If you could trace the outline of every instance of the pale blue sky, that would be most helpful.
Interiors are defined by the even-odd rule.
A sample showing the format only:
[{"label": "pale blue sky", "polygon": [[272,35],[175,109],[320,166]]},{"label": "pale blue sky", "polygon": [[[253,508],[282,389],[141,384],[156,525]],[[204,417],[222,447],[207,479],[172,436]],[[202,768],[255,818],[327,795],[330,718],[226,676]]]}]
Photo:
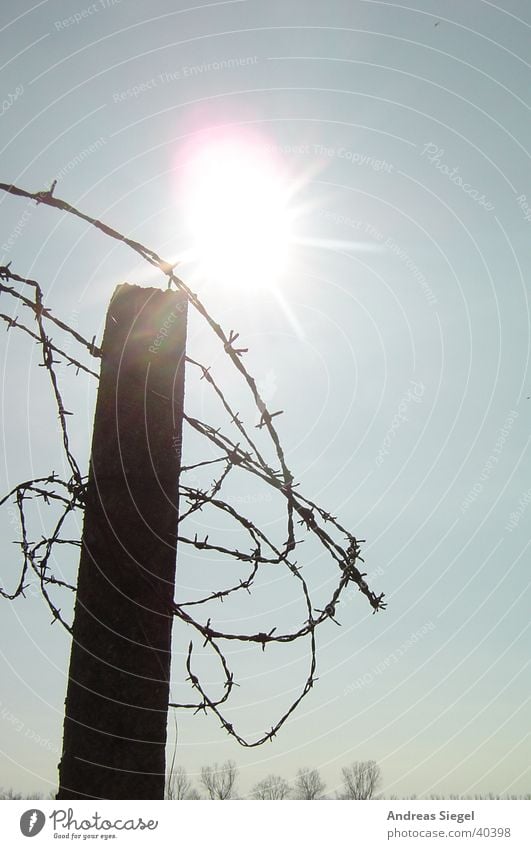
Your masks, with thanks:
[{"label": "pale blue sky", "polygon": [[[60,177],[55,194],[175,260],[187,247],[172,169],[191,131],[221,123],[254,128],[276,150],[294,178],[304,177],[296,201],[305,211],[297,223],[299,244],[283,292],[288,311],[267,291],[239,293],[216,290],[185,265],[181,271],[225,328],[236,328],[250,350],[246,360],[273,407],[287,411],[277,422],[290,464],[305,491],[367,542],[363,551],[374,589],[388,595],[388,611],[375,617],[358,593],[337,612],[343,627],[329,623],[319,631],[318,684],[271,745],[244,751],[209,718],[178,714],[178,761],[194,774],[206,763],[232,758],[239,764],[241,792],[271,771],[291,780],[299,766],[319,767],[331,793],[338,787],[341,767],[361,758],[379,761],[387,794],[529,793],[529,515],[531,405],[529,287],[531,223],[522,204],[529,203],[529,5],[522,0],[392,3],[369,0],[319,3],[254,0],[215,3],[53,2],[1,8],[2,57],[0,137],[1,179],[37,191]],[[69,643],[38,598],[1,603],[0,786],[47,793],[56,786]],[[55,312],[87,336],[101,335],[106,305],[117,282],[150,282],[132,254],[69,218],[3,195],[0,200],[0,261],[40,281]],[[0,335],[3,358],[2,492],[24,479],[62,466],[51,398],[35,349],[13,333]],[[230,717],[252,736],[270,727],[306,674],[303,645],[258,653],[234,651],[237,691]],[[86,467],[94,394],[92,383],[61,374],[69,409],[75,408],[74,445]],[[262,601],[270,622],[293,621],[297,611],[284,581],[264,582]],[[248,482],[232,491],[265,521],[278,522],[278,503]],[[190,321],[190,354],[215,362],[223,378],[224,361],[202,324]],[[11,587],[15,579],[15,529],[3,511],[1,581]],[[182,691],[182,651],[190,636],[175,627],[175,694]],[[190,378],[187,409],[206,415],[214,408]],[[322,592],[330,590],[330,574],[308,548],[308,568]],[[186,585],[201,562],[182,554],[177,580]],[[243,621],[258,609],[226,605],[222,617]],[[509,417],[494,469],[483,473]],[[25,210],[30,210],[20,235],[3,249]],[[447,176],[455,168],[474,196]],[[388,436],[401,404],[405,420]],[[376,250],[355,250],[355,241],[372,242]],[[228,386],[243,406],[237,387],[227,374]],[[481,492],[466,504],[468,493],[480,483]],[[85,9],[81,22],[63,23]],[[333,251],[322,240],[339,241]]]}]

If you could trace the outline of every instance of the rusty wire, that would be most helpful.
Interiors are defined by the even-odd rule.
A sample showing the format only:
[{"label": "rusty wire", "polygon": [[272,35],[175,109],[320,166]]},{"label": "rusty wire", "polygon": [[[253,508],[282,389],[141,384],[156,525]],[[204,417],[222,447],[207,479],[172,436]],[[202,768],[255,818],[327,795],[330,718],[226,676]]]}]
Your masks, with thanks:
[{"label": "rusty wire", "polygon": [[[185,293],[190,305],[203,317],[222,344],[224,351],[247,385],[260,417],[256,428],[267,431],[276,455],[276,469],[266,462],[246,424],[233,409],[209,367],[187,357],[188,366],[197,370],[221,403],[229,423],[237,429],[240,442],[235,442],[220,429],[185,413],[184,422],[217,449],[218,457],[181,468],[181,481],[188,471],[209,465],[222,469],[206,490],[180,483],[181,508],[178,541],[199,551],[211,551],[249,565],[247,578],[194,600],[174,602],[173,615],[198,633],[204,646],[209,646],[218,658],[224,675],[224,694],[218,699],[211,698],[192,667],[193,641],[189,643],[186,664],[188,679],[197,700],[187,703],[169,702],[171,707],[214,713],[224,730],[245,747],[257,746],[272,739],[316,682],[316,628],[328,619],[338,624],[337,608],[344,590],[352,582],[367,599],[374,612],[385,608],[384,593],[376,595],[368,586],[357,564],[362,561],[359,542],[335,517],[302,494],[289,468],[273,420],[283,411],[269,411],[242,359],[247,350],[236,343],[240,335],[231,329],[227,335],[199,299],[175,273],[175,266],[166,262],[152,250],[54,196],[55,182],[50,190],[31,193],[10,184],[0,183],[0,189],[11,195],[27,198],[76,216],[108,236],[127,245],[166,276],[169,286]],[[21,534],[22,565],[15,590],[11,593],[0,586],[0,594],[9,601],[24,595],[32,570],[53,616],[52,622],[59,621],[71,634],[72,630],[49,594],[53,585],[75,592],[75,586],[53,576],[49,562],[55,545],[81,546],[80,541],[62,537],[62,530],[68,516],[83,509],[87,477],[82,475],[70,448],[67,418],[73,414],[64,407],[55,366],[62,361],[98,379],[97,372],[56,345],[46,330],[50,324],[71,336],[91,358],[101,358],[101,349],[56,317],[44,303],[42,286],[11,271],[10,264],[0,267],[0,294],[10,297],[33,314],[34,328],[4,313],[0,313],[7,330],[19,329],[39,344],[43,366],[49,375],[62,435],[63,448],[71,475],[66,481],[53,473],[20,483],[0,500],[0,506],[15,501]],[[221,644],[237,641],[257,644],[264,651],[268,644],[292,642],[306,636],[309,641],[309,669],[304,685],[287,710],[270,729],[251,742],[240,735],[220,710],[236,685]],[[300,587],[307,617],[297,630],[279,633],[275,626],[267,632],[239,633],[225,632],[198,618],[202,606],[241,592],[250,593],[263,565],[284,565]],[[224,483],[235,468],[253,476],[275,490],[284,499],[286,511],[286,540],[279,548],[261,528],[221,497]],[[306,535],[314,536],[335,564],[337,576],[336,586],[322,610],[313,607],[309,586],[293,554]],[[227,514],[247,534],[249,550],[233,549],[217,541],[188,536],[182,531],[187,519],[208,506]],[[30,498],[61,507],[50,536],[33,541],[29,538],[24,506]]]}]

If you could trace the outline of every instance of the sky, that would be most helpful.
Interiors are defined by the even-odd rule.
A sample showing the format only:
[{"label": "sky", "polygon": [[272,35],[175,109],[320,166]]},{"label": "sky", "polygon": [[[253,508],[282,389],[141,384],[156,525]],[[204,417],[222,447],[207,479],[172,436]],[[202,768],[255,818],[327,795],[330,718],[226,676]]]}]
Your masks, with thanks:
[{"label": "sky", "polygon": [[[234,759],[241,795],[270,772],[292,781],[299,767],[319,768],[330,796],[340,789],[341,769],[356,760],[376,760],[382,770],[384,796],[530,793],[529,685],[530,345],[529,290],[531,214],[529,182],[529,6],[524,0],[424,2],[253,0],[206,3],[122,0],[22,3],[0,10],[2,52],[0,136],[1,180],[36,192],[58,181],[54,194],[154,249],[173,263],[225,329],[239,330],[248,366],[269,405],[285,412],[276,420],[289,465],[306,495],[332,513],[360,539],[371,587],[386,594],[388,609],[375,615],[358,592],[337,607],[340,626],[328,621],[318,630],[318,682],[271,744],[244,750],[210,716],[170,715],[169,751],[196,781],[202,765]],[[250,144],[271,161],[289,187],[293,234],[287,267],[275,269],[275,245],[255,261],[279,271],[275,285],[214,281],[189,251],[192,198],[181,180],[188,157],[207,143],[213,175],[224,171],[214,143],[221,136]],[[0,787],[49,794],[57,785],[70,641],[34,591],[25,599],[1,601]],[[40,282],[52,311],[89,338],[101,339],[107,305],[117,283],[166,284],[131,252],[69,216],[4,194],[0,196],[0,263]],[[23,480],[64,467],[53,400],[35,347],[13,331],[2,335],[2,494]],[[257,652],[239,646],[230,655],[240,687],[228,714],[243,732],[254,738],[272,725],[306,677],[306,645]],[[220,622],[293,621],[300,613],[288,581],[264,579],[259,598],[214,611]],[[86,471],[96,391],[95,381],[60,370],[76,458]],[[212,367],[240,410],[255,415],[207,326],[192,314],[187,351]],[[274,531],[281,533],[281,504],[252,480],[235,481],[228,495]],[[17,529],[9,505],[2,507],[0,584],[9,589],[17,581]],[[212,577],[212,564],[198,553],[178,552],[177,597]],[[220,412],[202,385],[187,372],[186,412],[217,422]],[[305,562],[319,598],[332,586],[329,565],[309,546]],[[186,631],[175,625],[172,692],[184,694]],[[47,513],[37,508],[31,516],[37,537],[51,526]],[[196,522],[197,533],[232,533],[206,518]],[[201,448],[185,433],[184,458],[196,459]],[[215,689],[219,672],[206,654],[201,662]],[[76,560],[60,551],[57,565],[75,575]],[[227,580],[240,573],[225,563]]]}]

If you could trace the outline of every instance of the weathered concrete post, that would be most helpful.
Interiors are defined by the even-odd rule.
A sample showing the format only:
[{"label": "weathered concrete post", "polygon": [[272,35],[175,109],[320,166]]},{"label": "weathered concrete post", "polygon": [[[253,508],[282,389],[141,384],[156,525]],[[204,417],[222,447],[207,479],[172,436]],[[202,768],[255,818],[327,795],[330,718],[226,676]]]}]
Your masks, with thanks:
[{"label": "weathered concrete post", "polygon": [[109,307],[102,346],[102,365],[95,417],[73,629],[58,799],[164,799],[166,741],[172,620],[171,605],[174,594],[178,514],[178,487],[181,457],[187,303],[182,293],[122,284],[116,288]]}]

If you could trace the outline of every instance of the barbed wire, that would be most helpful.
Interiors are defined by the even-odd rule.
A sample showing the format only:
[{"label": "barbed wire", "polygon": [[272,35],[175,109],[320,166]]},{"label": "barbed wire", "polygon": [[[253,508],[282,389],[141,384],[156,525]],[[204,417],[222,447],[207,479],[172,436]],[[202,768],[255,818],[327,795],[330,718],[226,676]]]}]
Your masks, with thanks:
[{"label": "barbed wire", "polygon": [[[78,217],[108,237],[124,243],[166,276],[168,287],[184,292],[189,304],[199,313],[219,340],[227,356],[245,382],[260,417],[255,429],[266,432],[274,449],[276,469],[266,461],[247,425],[231,405],[211,369],[188,356],[186,361],[209,386],[221,405],[230,426],[236,429],[239,442],[218,428],[184,412],[184,422],[217,451],[214,459],[181,466],[180,498],[187,504],[180,512],[178,542],[199,551],[214,552],[235,561],[249,564],[248,575],[232,585],[188,601],[174,600],[173,615],[198,633],[204,647],[209,647],[218,658],[224,678],[224,693],[217,699],[210,697],[192,665],[194,645],[191,639],[186,658],[187,680],[197,695],[195,702],[169,702],[169,707],[215,714],[224,730],[243,746],[252,747],[271,740],[315,684],[317,663],[315,631],[327,619],[339,624],[336,610],[347,585],[356,584],[375,612],[386,607],[383,593],[376,595],[365,582],[366,573],[359,571],[361,541],[340,524],[337,518],[303,495],[288,466],[274,421],[283,411],[269,411],[242,359],[247,349],[238,345],[239,334],[233,330],[226,334],[193,291],[175,274],[175,266],[163,260],[156,252],[54,196],[55,181],[49,190],[31,193],[11,184],[0,183],[1,191],[49,206]],[[16,274],[9,263],[0,267],[0,295],[8,296],[33,314],[34,329],[6,313],[0,313],[7,330],[19,329],[39,344],[43,367],[48,373],[61,430],[63,450],[71,476],[66,480],[53,473],[20,483],[0,500],[0,507],[12,501],[16,504],[21,535],[17,543],[22,553],[22,564],[15,590],[11,593],[0,586],[0,594],[9,601],[25,594],[31,571],[36,576],[42,595],[54,617],[72,634],[72,628],[50,596],[52,586],[75,592],[75,585],[54,576],[50,565],[55,545],[80,546],[80,541],[61,536],[69,515],[83,511],[88,476],[82,475],[71,449],[67,421],[72,414],[63,404],[56,367],[61,361],[97,379],[98,373],[54,343],[46,329],[50,324],[71,337],[91,358],[102,358],[101,349],[54,315],[44,303],[43,291],[39,283]],[[237,685],[221,645],[235,641],[258,644],[264,652],[267,645],[290,643],[305,637],[309,639],[309,667],[307,677],[294,701],[271,728],[252,742],[238,733],[221,710]],[[203,622],[198,618],[201,608],[242,592],[251,594],[262,567],[284,566],[300,589],[306,617],[298,629],[281,633],[277,626],[255,633],[234,633],[213,627],[211,615]],[[279,547],[265,531],[222,497],[222,489],[234,471],[251,475],[278,493],[285,503],[286,539]],[[294,555],[297,548],[309,536],[317,540],[337,568],[335,587],[323,609],[313,607],[309,586]],[[207,507],[220,511],[240,528],[248,538],[249,549],[234,548],[217,541],[185,535],[183,524]],[[51,535],[34,542],[29,536],[24,504],[31,499],[60,507]],[[211,466],[220,471],[205,489],[184,484],[185,474]]]}]

